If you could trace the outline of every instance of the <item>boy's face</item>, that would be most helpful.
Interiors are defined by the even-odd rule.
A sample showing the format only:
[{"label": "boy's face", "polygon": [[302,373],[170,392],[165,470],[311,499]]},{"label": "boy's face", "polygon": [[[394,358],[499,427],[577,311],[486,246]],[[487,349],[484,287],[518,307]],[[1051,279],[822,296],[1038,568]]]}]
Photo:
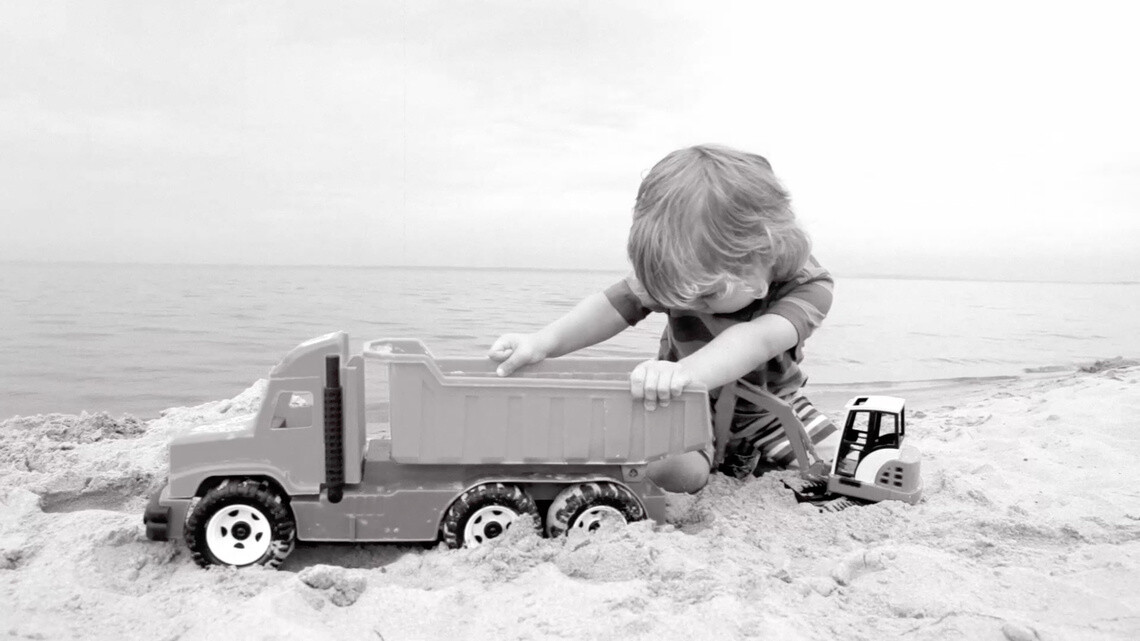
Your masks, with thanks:
[{"label": "boy's face", "polygon": [[700,312],[718,314],[730,313],[738,311],[749,305],[755,300],[765,297],[769,291],[771,272],[770,267],[760,266],[741,277],[730,277],[728,288],[724,292],[700,298],[694,304],[694,310]]}]

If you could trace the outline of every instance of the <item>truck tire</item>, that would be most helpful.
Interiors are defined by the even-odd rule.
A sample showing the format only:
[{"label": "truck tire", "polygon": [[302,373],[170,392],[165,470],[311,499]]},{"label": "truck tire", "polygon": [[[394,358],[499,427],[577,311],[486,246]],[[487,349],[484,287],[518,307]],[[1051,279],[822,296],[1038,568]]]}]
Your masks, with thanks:
[{"label": "truck tire", "polygon": [[266,483],[249,480],[225,482],[220,486],[207,492],[196,504],[187,518],[185,533],[185,540],[196,563],[203,567],[211,565],[225,565],[239,567],[254,565],[278,567],[291,552],[295,542],[295,521],[284,499]]},{"label": "truck tire", "polygon": [[499,536],[517,520],[529,520],[538,531],[540,521],[538,509],[532,498],[518,486],[501,483],[490,483],[476,486],[466,491],[450,506],[441,524],[442,540],[452,549],[477,546]]},{"label": "truck tire", "polygon": [[549,537],[556,537],[571,531],[593,532],[603,525],[607,518],[622,518],[626,523],[646,519],[645,510],[635,495],[625,487],[614,483],[604,482],[592,482],[568,486],[555,497],[548,510],[546,521],[546,531]]}]

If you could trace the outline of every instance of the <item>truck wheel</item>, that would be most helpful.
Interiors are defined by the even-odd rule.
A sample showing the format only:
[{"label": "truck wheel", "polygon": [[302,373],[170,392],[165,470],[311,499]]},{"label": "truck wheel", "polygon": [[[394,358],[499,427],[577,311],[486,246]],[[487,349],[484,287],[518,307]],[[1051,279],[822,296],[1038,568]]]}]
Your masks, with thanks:
[{"label": "truck wheel", "polygon": [[187,517],[185,539],[195,562],[204,567],[211,565],[225,565],[241,567],[257,564],[276,568],[293,550],[295,539],[295,520],[283,500],[268,484],[247,480],[239,482],[228,481],[206,493]]},{"label": "truck wheel", "polygon": [[548,536],[555,537],[571,531],[593,532],[604,526],[607,520],[631,522],[647,518],[644,509],[634,494],[623,486],[607,482],[593,482],[568,486],[558,494],[548,509],[546,521],[546,529]]},{"label": "truck wheel", "polygon": [[522,519],[531,521],[537,530],[539,519],[539,513],[533,499],[517,486],[500,483],[493,483],[473,487],[460,496],[447,511],[441,526],[443,540],[450,548],[473,547],[498,537],[517,520]]}]

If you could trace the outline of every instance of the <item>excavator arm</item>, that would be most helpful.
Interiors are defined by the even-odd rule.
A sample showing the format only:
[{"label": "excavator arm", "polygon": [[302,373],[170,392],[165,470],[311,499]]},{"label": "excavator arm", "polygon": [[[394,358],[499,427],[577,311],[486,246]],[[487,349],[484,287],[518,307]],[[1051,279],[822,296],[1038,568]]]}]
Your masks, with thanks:
[{"label": "excavator arm", "polygon": [[[829,473],[830,464],[819,456],[804,426],[790,404],[764,389],[742,380],[723,386],[715,407],[714,432],[716,439],[716,465],[723,461],[730,432],[736,399],[741,398],[770,413],[779,420],[792,448],[801,476],[813,481],[826,479]],[[739,438],[748,436],[749,432],[747,428],[733,436]]]}]

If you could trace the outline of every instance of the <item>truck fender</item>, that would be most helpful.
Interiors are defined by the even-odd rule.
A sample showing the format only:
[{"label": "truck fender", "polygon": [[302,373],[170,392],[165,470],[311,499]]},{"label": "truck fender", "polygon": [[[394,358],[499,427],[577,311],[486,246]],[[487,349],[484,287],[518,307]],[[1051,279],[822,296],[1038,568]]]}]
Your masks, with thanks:
[{"label": "truck fender", "polygon": [[250,479],[267,482],[278,493],[286,500],[300,493],[288,491],[287,486],[277,475],[274,468],[245,467],[221,472],[216,468],[202,468],[188,471],[182,474],[171,477],[169,485],[171,497],[188,498],[201,497],[208,491],[215,488],[225,481]]}]

